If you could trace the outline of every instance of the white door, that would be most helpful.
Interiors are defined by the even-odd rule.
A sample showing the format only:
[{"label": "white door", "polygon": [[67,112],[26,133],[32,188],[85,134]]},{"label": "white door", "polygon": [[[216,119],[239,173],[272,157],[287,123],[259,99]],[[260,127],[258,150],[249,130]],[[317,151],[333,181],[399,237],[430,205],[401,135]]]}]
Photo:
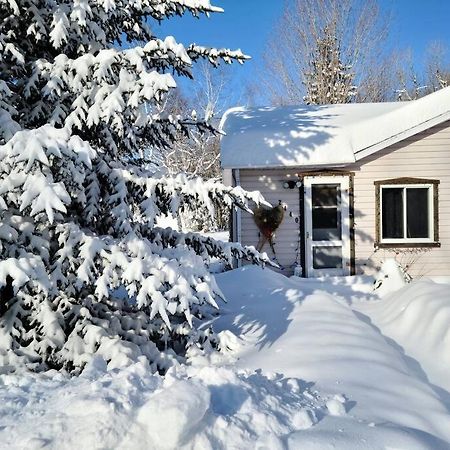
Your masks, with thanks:
[{"label": "white door", "polygon": [[350,275],[350,236],[349,203],[349,176],[309,176],[304,178],[304,198],[305,236],[306,276],[309,277]]}]

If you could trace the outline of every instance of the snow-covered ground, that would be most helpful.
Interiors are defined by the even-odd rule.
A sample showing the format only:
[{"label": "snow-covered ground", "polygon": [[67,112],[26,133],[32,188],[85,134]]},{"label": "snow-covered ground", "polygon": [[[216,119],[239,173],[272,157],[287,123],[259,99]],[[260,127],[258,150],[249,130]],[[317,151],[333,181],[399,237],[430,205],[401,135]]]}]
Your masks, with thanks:
[{"label": "snow-covered ground", "polygon": [[379,299],[372,294],[372,279],[363,277],[333,278],[326,281],[288,278],[268,270],[248,266],[241,269],[217,275],[218,284],[229,300],[213,325],[221,334],[222,353],[205,356],[191,352],[191,365],[175,367],[164,377],[151,374],[143,359],[124,369],[107,370],[105,362],[98,358],[77,378],[70,379],[57,373],[0,375],[0,448],[35,449],[39,448],[204,449],[446,449],[450,448],[450,300],[449,285],[419,280]]},{"label": "snow-covered ground", "polygon": [[319,446],[313,448],[366,448],[450,448],[450,401],[448,392],[450,376],[450,298],[448,285],[439,285],[431,281],[419,280],[381,299],[371,295],[372,279],[360,277],[336,278],[323,281],[293,278],[287,279],[277,274],[252,267],[247,267],[236,272],[219,275],[219,284],[230,301],[214,326],[218,329],[229,329],[237,335],[242,335],[244,341],[237,367],[274,371],[312,383],[323,394],[342,394],[346,400],[346,414],[337,419],[328,417],[309,429],[287,437],[293,448],[308,448],[309,443],[314,442]]}]

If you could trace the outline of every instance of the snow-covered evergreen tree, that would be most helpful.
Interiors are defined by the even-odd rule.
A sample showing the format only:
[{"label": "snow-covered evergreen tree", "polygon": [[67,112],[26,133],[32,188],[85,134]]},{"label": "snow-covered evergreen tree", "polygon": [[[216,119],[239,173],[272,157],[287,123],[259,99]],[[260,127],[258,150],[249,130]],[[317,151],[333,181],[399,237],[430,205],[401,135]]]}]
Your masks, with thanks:
[{"label": "snow-covered evergreen tree", "polygon": [[335,25],[332,23],[324,28],[322,36],[317,39],[316,46],[308,62],[308,70],[305,74],[305,87],[307,93],[303,100],[308,104],[316,104],[314,105],[348,103],[352,101],[356,95],[357,91],[354,81],[355,75],[352,70],[352,66],[343,62]]},{"label": "snow-covered evergreen tree", "polygon": [[191,12],[196,16],[219,11],[205,0],[0,0],[0,283],[2,287],[0,327],[0,365],[14,366],[23,363],[36,370],[56,367],[78,373],[95,354],[101,355],[113,366],[142,355],[148,357],[154,370],[164,370],[169,360],[193,343],[203,341],[208,333],[196,331],[195,322],[205,317],[205,305],[217,306],[216,299],[222,296],[204,264],[212,255],[229,260],[235,256],[259,260],[257,252],[231,244],[220,244],[210,239],[154,228],[155,217],[168,212],[175,214],[186,202],[206,208],[212,213],[218,201],[248,209],[248,201],[261,202],[260,195],[185,176],[168,177],[157,173],[137,150],[151,146],[167,147],[181,129],[187,132],[190,126],[207,128],[208,124],[156,112],[167,92],[177,87],[172,74],[190,77],[192,64],[203,58],[216,66],[220,62],[244,61],[245,57],[240,51],[220,50],[192,45],[186,48],[170,36],[162,40],[152,35],[148,22]]}]

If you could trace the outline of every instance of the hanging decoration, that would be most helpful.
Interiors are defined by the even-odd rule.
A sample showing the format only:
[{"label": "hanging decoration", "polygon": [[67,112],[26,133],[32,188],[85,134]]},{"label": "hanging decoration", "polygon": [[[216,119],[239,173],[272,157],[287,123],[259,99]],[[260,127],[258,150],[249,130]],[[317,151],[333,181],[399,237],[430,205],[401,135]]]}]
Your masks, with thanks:
[{"label": "hanging decoration", "polygon": [[257,245],[257,250],[261,251],[267,241],[275,255],[273,243],[274,234],[283,221],[285,210],[285,206],[280,202],[276,207],[270,208],[260,206],[254,209],[254,220],[261,234],[259,241]]}]

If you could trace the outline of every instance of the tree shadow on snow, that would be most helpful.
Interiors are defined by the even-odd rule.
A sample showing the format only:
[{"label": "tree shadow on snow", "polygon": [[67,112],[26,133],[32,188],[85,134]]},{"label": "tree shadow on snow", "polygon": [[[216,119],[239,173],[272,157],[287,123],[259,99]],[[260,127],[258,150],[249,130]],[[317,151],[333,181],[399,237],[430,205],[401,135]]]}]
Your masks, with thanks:
[{"label": "tree shadow on snow", "polygon": [[241,387],[231,384],[224,384],[220,385],[213,385],[208,387],[211,395],[211,408],[214,413],[218,415],[229,416],[235,415],[249,396],[246,390]]},{"label": "tree shadow on snow", "polygon": [[[243,335],[259,349],[273,345],[279,338],[285,334],[292,320],[290,316],[295,307],[302,302],[305,296],[300,289],[287,279],[268,269],[262,269],[251,266],[245,266],[239,270],[223,274],[218,279],[220,288],[224,292],[229,304],[221,309],[221,313],[214,325],[215,331],[229,330],[238,336]],[[236,286],[240,287],[236,294]]]}]

